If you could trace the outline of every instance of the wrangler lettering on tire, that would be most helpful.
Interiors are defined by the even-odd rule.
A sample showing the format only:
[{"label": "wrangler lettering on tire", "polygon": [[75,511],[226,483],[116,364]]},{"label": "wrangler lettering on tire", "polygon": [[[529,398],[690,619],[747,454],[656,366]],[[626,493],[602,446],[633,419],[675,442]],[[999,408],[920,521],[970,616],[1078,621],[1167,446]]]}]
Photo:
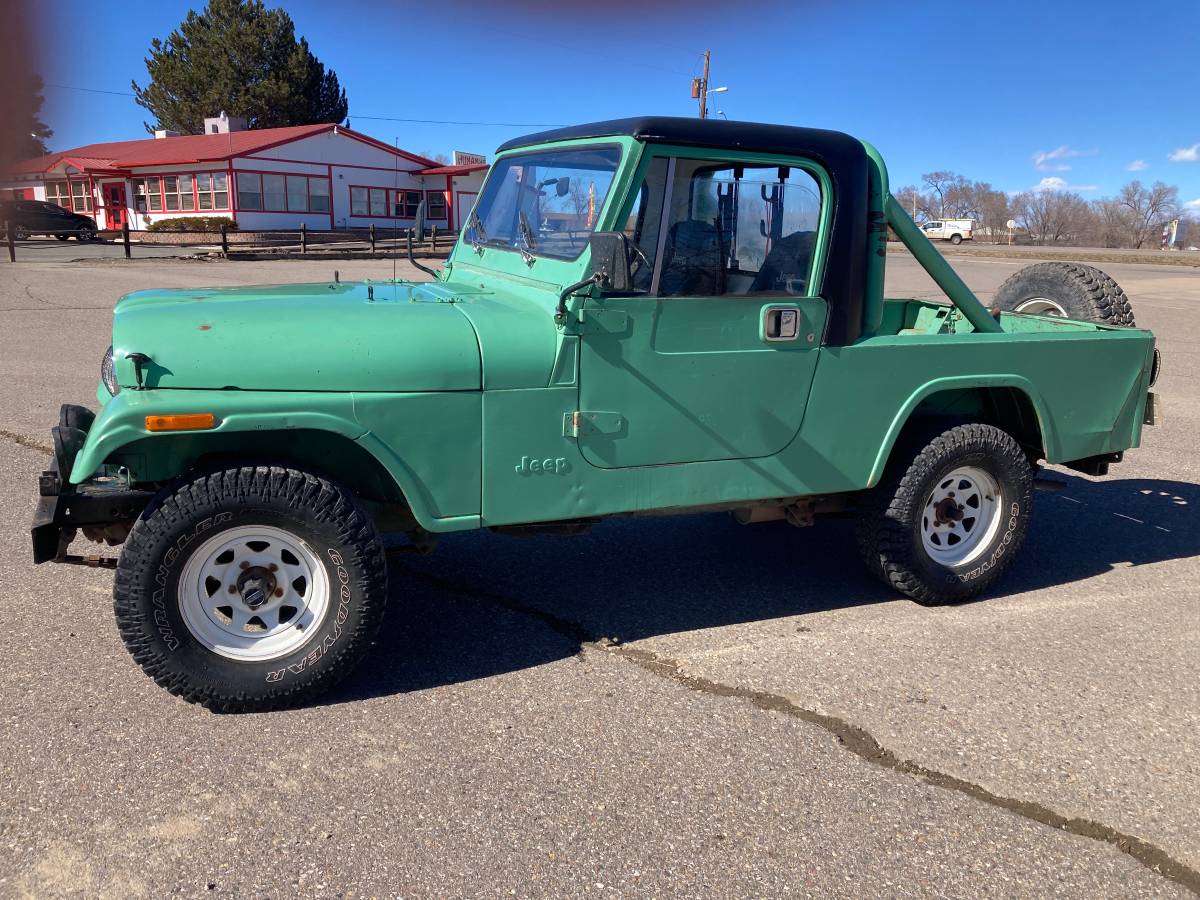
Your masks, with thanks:
[{"label": "wrangler lettering on tire", "polygon": [[382,620],[387,596],[386,567],[377,529],[346,490],[328,481],[295,469],[262,466],[227,469],[196,477],[158,496],[131,531],[117,568],[113,599],[120,633],[133,657],[156,682],[173,693],[217,711],[256,711],[294,705],[342,677],[363,653]]}]

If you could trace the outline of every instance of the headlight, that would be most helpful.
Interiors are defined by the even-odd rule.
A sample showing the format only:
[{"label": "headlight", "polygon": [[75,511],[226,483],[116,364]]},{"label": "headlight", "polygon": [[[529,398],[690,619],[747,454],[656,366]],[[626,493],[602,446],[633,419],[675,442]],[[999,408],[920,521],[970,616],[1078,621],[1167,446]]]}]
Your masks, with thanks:
[{"label": "headlight", "polygon": [[114,396],[119,393],[120,387],[116,379],[113,358],[113,348],[110,344],[102,360],[101,369],[101,377],[104,384],[110,395]]}]

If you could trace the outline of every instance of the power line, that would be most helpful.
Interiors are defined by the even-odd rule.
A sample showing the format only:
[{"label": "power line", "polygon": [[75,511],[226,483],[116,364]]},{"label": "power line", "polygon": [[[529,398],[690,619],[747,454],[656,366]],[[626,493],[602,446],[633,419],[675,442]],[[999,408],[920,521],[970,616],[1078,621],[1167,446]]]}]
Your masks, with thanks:
[{"label": "power line", "polygon": [[[362,119],[374,121],[384,121],[417,124],[431,124],[465,126],[504,127],[557,127],[560,123],[524,123],[442,120],[411,118],[402,118],[366,115],[360,114],[351,114],[350,119]],[[117,96],[134,97],[134,93],[107,90],[53,83],[45,83],[45,87]]]},{"label": "power line", "polygon": [[359,119],[407,123],[476,126],[512,127],[557,127],[562,123],[529,123],[495,122],[463,121],[384,117],[352,113],[347,117],[352,120]]},{"label": "power line", "polygon": [[45,83],[44,87],[78,91],[110,95],[132,97],[136,96],[131,92],[126,92],[114,91],[83,87],[66,85],[54,83]]}]

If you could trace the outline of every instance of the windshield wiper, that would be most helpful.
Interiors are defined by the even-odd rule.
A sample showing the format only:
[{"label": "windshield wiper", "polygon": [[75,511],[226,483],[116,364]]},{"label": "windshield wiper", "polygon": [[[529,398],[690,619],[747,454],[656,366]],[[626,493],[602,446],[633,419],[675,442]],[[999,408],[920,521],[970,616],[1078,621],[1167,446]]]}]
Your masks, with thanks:
[{"label": "windshield wiper", "polygon": [[474,232],[474,237],[466,238],[478,255],[482,255],[483,251],[483,244],[487,239],[486,231],[479,217],[477,212],[473,209],[468,217],[466,224],[468,230]]},{"label": "windshield wiper", "polygon": [[518,228],[523,247],[518,247],[526,264],[531,266],[535,260],[532,252],[536,247],[536,243],[528,218],[523,210],[519,210],[518,217]]}]

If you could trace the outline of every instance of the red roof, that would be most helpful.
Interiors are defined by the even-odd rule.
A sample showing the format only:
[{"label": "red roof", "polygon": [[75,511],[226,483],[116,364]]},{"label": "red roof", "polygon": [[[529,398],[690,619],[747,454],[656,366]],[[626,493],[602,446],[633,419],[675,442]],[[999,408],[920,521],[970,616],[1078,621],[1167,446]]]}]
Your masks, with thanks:
[{"label": "red roof", "polygon": [[488,168],[488,164],[466,164],[462,165],[441,165],[421,170],[416,174],[425,175],[465,175]]},{"label": "red roof", "polygon": [[218,161],[251,154],[318,134],[334,131],[425,165],[432,165],[433,161],[395,148],[345,127],[332,124],[314,124],[299,126],[241,131],[219,134],[189,135],[91,144],[16,163],[8,168],[12,173],[37,173],[47,171],[64,161],[85,171],[127,169],[134,167]]}]

